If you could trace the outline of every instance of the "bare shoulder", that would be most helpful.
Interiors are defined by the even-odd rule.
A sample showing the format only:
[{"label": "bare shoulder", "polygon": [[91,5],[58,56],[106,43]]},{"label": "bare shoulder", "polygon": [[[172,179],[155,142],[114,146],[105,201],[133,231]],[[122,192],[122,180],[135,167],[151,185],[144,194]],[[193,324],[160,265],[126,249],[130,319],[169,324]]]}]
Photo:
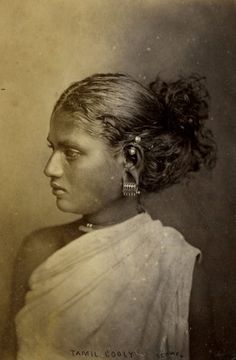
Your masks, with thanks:
[{"label": "bare shoulder", "polygon": [[18,254],[17,258],[17,262],[24,262],[24,268],[26,267],[33,272],[34,268],[41,264],[45,260],[56,251],[78,236],[77,221],[71,223],[55,226],[45,228],[37,230],[32,233],[23,239]]},{"label": "bare shoulder", "polygon": [[212,304],[211,297],[210,286],[207,274],[203,263],[196,262],[194,270],[191,294],[190,301],[189,322],[190,342],[190,355],[191,360],[199,359],[206,360],[214,359],[215,346],[214,335],[214,328],[212,312]]},{"label": "bare shoulder", "polygon": [[51,255],[56,251],[78,236],[77,225],[77,221],[72,223],[68,224],[45,228],[35,231],[25,238],[23,240],[19,249],[16,259],[13,274],[12,299],[12,310],[14,314],[23,306],[25,294],[28,289],[28,280],[33,271]]}]

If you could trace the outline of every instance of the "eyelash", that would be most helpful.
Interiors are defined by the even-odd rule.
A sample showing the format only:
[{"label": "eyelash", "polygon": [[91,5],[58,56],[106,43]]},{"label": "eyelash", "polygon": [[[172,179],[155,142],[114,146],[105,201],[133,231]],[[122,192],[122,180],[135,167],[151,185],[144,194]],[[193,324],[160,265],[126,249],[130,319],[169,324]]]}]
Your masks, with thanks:
[{"label": "eyelash", "polygon": [[[63,152],[68,160],[72,161],[78,158],[79,155],[80,157],[80,152],[78,150],[74,149],[64,149]],[[48,148],[50,148],[53,152],[54,148],[53,145],[49,144],[47,144]]]},{"label": "eyelash", "polygon": [[74,160],[78,158],[79,155],[80,157],[80,154],[78,150],[72,149],[66,149],[65,148],[64,153],[67,159],[72,160]]}]

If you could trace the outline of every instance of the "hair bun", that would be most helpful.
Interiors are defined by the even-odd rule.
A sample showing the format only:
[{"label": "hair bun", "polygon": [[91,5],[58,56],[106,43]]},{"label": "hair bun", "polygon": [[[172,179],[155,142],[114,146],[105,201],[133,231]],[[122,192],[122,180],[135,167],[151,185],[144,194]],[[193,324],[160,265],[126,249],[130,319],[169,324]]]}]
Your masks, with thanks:
[{"label": "hair bun", "polygon": [[208,117],[209,107],[208,103],[209,101],[209,94],[205,85],[205,77],[201,77],[196,74],[186,77],[181,77],[176,81],[167,83],[163,81],[158,77],[155,81],[150,84],[150,88],[154,91],[157,97],[158,101],[162,104],[164,113],[163,116],[164,125],[169,132],[174,131],[188,136],[193,135],[201,129],[205,121]]}]

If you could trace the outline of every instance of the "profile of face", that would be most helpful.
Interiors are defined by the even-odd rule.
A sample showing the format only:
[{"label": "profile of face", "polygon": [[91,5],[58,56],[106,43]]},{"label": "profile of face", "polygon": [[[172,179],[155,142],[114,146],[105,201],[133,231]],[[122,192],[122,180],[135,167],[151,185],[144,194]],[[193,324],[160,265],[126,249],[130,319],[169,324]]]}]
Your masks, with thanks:
[{"label": "profile of face", "polygon": [[52,149],[52,153],[45,168],[44,172],[50,179],[53,194],[56,196],[57,206],[62,211],[85,215],[97,212],[111,202],[122,196],[122,180],[124,165],[123,157],[120,155],[115,156],[111,149],[104,141],[101,137],[96,137],[88,133],[71,114],[64,111],[57,111],[53,116],[50,123],[50,129],[48,137],[49,145]]}]

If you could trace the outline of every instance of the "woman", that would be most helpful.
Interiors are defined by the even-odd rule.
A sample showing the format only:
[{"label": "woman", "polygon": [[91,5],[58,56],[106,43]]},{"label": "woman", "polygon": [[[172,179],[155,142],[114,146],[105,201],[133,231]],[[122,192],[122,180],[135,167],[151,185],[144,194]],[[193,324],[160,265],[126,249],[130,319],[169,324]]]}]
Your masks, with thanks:
[{"label": "woman", "polygon": [[121,74],[97,74],[73,84],[61,95],[54,108],[51,119],[48,140],[52,152],[44,173],[49,177],[58,208],[63,211],[83,215],[82,219],[70,224],[38,231],[25,240],[18,255],[13,310],[16,315],[16,326],[18,341],[17,360],[68,359],[74,357],[100,358],[167,359],[189,359],[189,336],[191,359],[211,359],[211,320],[207,289],[200,259],[200,250],[188,244],[177,230],[162,225],[160,221],[154,221],[142,206],[140,197],[146,192],[158,192],[180,181],[203,166],[212,167],[215,161],[215,145],[211,131],[204,126],[208,115],[208,94],[200,77],[194,76],[167,83],[158,78],[147,88],[128,76]]}]

